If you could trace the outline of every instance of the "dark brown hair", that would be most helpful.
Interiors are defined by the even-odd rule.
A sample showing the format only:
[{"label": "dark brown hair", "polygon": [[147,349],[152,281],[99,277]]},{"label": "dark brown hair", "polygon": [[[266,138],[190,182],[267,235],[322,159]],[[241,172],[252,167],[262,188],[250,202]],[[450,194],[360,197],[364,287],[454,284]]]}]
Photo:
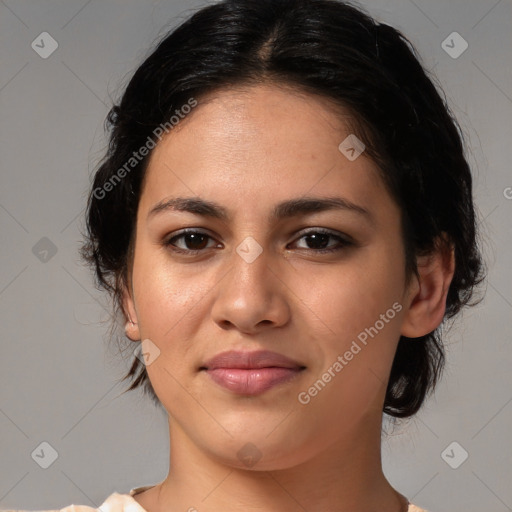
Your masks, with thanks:
[{"label": "dark brown hair", "polygon": [[[398,30],[376,21],[360,8],[339,0],[225,0],[201,9],[161,40],[133,75],[119,103],[113,106],[106,121],[110,134],[108,150],[95,174],[87,205],[87,232],[80,254],[94,269],[97,286],[110,291],[117,314],[122,311],[121,284],[127,284],[130,244],[133,238],[139,198],[149,155],[126,167],[136,149],[142,147],[191,97],[200,102],[202,96],[225,87],[272,81],[327,98],[353,113],[358,136],[365,143],[367,153],[379,166],[384,181],[401,210],[408,276],[416,272],[416,256],[430,253],[443,240],[454,246],[456,266],[448,294],[445,319],[451,318],[471,300],[475,286],[483,279],[483,265],[478,247],[471,174],[464,152],[462,133],[433,77],[429,77],[411,43]],[[445,360],[439,328],[415,340],[401,337],[392,366],[383,411],[392,417],[407,417],[416,413],[439,379]],[[159,404],[142,362],[136,356],[125,379],[131,379],[130,390],[140,386]]]}]

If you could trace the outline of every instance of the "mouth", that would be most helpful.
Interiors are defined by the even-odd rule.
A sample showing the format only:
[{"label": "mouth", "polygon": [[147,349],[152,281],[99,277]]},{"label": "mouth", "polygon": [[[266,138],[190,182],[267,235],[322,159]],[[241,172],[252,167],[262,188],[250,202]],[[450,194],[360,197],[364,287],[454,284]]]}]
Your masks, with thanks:
[{"label": "mouth", "polygon": [[280,354],[269,351],[241,352],[235,351],[228,351],[217,355],[198,369],[205,372],[216,384],[234,393],[248,396],[260,394],[276,386],[284,384],[296,378],[306,367],[300,363]]}]

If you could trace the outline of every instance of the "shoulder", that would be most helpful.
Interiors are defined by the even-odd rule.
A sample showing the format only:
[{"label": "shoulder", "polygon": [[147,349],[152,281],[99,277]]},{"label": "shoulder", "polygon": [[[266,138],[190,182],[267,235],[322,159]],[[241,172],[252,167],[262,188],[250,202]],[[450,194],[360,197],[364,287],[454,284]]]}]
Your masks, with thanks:
[{"label": "shoulder", "polygon": [[[110,495],[99,508],[82,505],[70,505],[61,509],[53,509],[33,511],[23,510],[0,510],[0,512],[146,512],[133,497],[136,494],[153,486],[151,485],[131,489],[129,494],[120,494],[116,492]],[[408,508],[408,512],[428,512],[428,511],[420,508],[411,503]]]},{"label": "shoulder", "polygon": [[80,505],[70,505],[66,507],[61,509],[54,509],[34,510],[12,509],[0,509],[0,512],[98,512],[98,509],[92,507]]},{"label": "shoulder", "polygon": [[427,510],[423,509],[420,508],[416,506],[411,503],[410,503],[408,508],[408,512],[428,512]]},{"label": "shoulder", "polygon": [[122,494],[115,492],[108,496],[102,504],[97,508],[89,506],[72,504],[60,509],[33,510],[5,509],[0,509],[0,512],[147,512],[144,508],[143,509],[133,497],[133,495],[145,487],[130,489],[130,493],[126,494]]}]

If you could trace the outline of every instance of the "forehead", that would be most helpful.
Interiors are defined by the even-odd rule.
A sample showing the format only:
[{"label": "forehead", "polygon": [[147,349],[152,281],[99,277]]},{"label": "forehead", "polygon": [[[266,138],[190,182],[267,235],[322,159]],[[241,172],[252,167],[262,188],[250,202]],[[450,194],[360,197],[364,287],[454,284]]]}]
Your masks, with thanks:
[{"label": "forehead", "polygon": [[[197,106],[166,138],[182,143],[190,143],[195,147],[200,147],[204,153],[217,154],[225,149],[222,144],[234,143],[229,148],[232,157],[238,156],[243,158],[245,150],[250,149],[254,153],[257,148],[252,140],[258,139],[260,154],[271,154],[274,158],[278,155],[300,158],[307,154],[313,157],[324,151],[331,152],[333,144],[337,147],[341,135],[351,133],[351,126],[352,117],[347,110],[324,97],[307,93],[287,85],[273,84],[231,87],[218,90],[200,98]],[[158,153],[167,146],[164,141],[154,153]],[[206,138],[194,140],[194,136],[209,134]]]},{"label": "forehead", "polygon": [[372,195],[382,195],[384,187],[377,166],[363,153],[353,161],[349,160],[339,149],[339,144],[352,134],[349,113],[325,98],[274,85],[259,85],[251,87],[224,89],[198,100],[198,104],[153,150],[146,173],[145,184],[141,200],[141,208],[148,210],[155,203],[169,196],[191,196],[208,198],[227,205],[230,211],[245,211],[270,205],[281,199],[302,196],[343,194],[351,202],[368,202]]}]

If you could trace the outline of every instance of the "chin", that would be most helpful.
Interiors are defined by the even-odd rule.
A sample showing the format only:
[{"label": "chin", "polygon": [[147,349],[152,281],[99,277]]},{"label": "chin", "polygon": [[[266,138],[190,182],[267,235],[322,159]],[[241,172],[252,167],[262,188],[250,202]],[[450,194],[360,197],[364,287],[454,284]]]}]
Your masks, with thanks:
[{"label": "chin", "polygon": [[[291,433],[281,437],[275,433],[268,437],[260,432],[254,438],[246,432],[242,435],[233,437],[223,449],[219,450],[219,444],[213,443],[218,449],[211,451],[212,456],[223,464],[234,468],[253,471],[269,471],[287,469],[298,465],[306,461],[311,455],[307,449],[296,440],[289,442],[293,437]],[[308,443],[310,450],[313,444]]]}]

